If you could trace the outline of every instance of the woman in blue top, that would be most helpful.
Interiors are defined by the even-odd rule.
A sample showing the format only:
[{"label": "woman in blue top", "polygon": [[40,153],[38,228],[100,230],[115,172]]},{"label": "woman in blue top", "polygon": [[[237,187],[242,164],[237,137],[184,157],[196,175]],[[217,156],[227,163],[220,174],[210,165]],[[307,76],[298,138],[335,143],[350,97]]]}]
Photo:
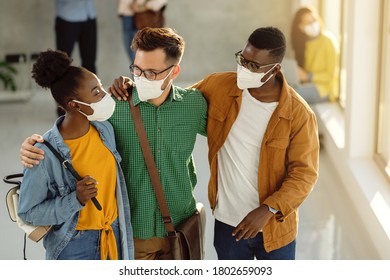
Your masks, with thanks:
[{"label": "woman in blue top", "polygon": [[[84,68],[71,66],[72,60],[64,52],[49,50],[41,53],[32,70],[34,80],[44,88],[49,88],[53,97],[65,111],[65,115],[58,118],[51,130],[45,133],[43,138],[52,144],[64,159],[68,160],[83,179],[78,182],[52,152],[43,143],[37,143],[37,147],[45,151],[45,158],[38,165],[24,171],[24,176],[20,191],[19,216],[25,221],[35,225],[53,225],[51,230],[42,242],[46,250],[46,259],[73,259],[80,260],[103,259],[134,259],[134,253],[129,201],[125,182],[120,165],[121,158],[116,149],[112,126],[106,121],[112,114],[115,108],[115,103],[110,95],[106,93],[96,75]],[[97,198],[102,207],[100,212],[92,202],[91,198]]]}]

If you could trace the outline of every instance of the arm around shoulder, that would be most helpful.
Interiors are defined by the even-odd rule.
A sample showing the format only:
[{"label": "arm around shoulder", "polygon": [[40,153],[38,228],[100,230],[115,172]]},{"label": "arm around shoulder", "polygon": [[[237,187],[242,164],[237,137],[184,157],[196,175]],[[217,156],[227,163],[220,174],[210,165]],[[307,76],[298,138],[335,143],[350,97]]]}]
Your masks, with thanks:
[{"label": "arm around shoulder", "polygon": [[20,149],[20,158],[23,165],[24,166],[28,168],[32,168],[33,166],[38,165],[40,160],[44,159],[44,151],[34,146],[37,142],[43,142],[44,140],[42,136],[37,134],[33,134],[32,136],[26,138],[23,142]]}]

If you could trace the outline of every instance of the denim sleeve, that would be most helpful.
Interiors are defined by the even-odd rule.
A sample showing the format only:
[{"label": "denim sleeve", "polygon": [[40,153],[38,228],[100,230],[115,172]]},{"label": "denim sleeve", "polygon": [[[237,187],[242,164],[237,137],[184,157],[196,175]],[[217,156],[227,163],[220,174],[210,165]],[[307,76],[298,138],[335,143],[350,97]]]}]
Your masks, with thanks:
[{"label": "denim sleeve", "polygon": [[72,191],[64,195],[60,196],[58,192],[55,191],[57,187],[55,184],[51,184],[50,178],[51,174],[48,173],[43,160],[36,166],[30,169],[25,169],[23,179],[20,190],[18,215],[23,220],[34,225],[56,225],[64,223],[72,217],[77,211],[81,210],[83,206],[79,202],[76,197],[76,191]]}]

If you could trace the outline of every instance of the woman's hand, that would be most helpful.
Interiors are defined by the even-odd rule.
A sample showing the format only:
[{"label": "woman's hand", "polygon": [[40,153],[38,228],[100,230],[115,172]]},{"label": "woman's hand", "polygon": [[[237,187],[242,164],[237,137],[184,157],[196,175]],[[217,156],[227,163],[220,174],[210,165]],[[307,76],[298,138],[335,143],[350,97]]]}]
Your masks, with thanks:
[{"label": "woman's hand", "polygon": [[94,197],[98,196],[97,195],[98,190],[96,186],[98,182],[90,176],[85,176],[82,180],[77,182],[76,185],[76,196],[79,201],[82,205],[85,205],[87,201]]},{"label": "woman's hand", "polygon": [[298,76],[299,80],[301,83],[305,83],[309,82],[309,77],[308,73],[303,69],[304,68],[298,67],[297,72],[298,70]]}]

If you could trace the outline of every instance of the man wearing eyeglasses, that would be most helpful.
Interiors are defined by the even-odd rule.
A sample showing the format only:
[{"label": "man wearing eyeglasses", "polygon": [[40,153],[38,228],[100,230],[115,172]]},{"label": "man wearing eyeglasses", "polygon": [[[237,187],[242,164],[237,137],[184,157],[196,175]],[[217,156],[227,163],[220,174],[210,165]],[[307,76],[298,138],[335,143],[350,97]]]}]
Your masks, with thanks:
[{"label": "man wearing eyeglasses", "polygon": [[[207,111],[207,102],[199,91],[194,89],[183,89],[172,85],[172,81],[180,74],[180,63],[185,47],[183,38],[169,28],[155,29],[147,28],[137,32],[132,44],[132,48],[136,54],[134,62],[129,68],[134,77],[135,86],[132,98],[135,106],[139,106],[147,135],[159,173],[170,213],[175,227],[194,213],[196,204],[192,193],[197,181],[192,155],[197,134],[206,135]],[[148,173],[130,113],[128,102],[118,101],[114,115],[109,120],[114,128],[118,150],[121,154],[123,159],[122,167],[126,178],[129,191],[130,203],[134,203],[131,209],[135,251],[135,259],[163,259],[170,258],[170,250],[169,243],[157,201]]]},{"label": "man wearing eyeglasses", "polygon": [[[195,213],[196,205],[192,192],[195,187],[197,180],[192,154],[197,134],[206,135],[207,111],[207,102],[198,89],[183,89],[172,85],[172,81],[180,74],[180,63],[184,50],[185,44],[183,38],[169,28],[161,28],[157,29],[145,28],[138,32],[133,40],[132,47],[136,54],[134,62],[129,68],[134,77],[136,86],[132,92],[132,98],[134,105],[139,107],[149,143],[152,150],[169,210],[175,227]],[[163,221],[146,165],[132,118],[128,102],[117,101],[113,116],[109,120],[113,126],[115,134],[117,149],[122,158],[121,164],[127,185],[129,198],[131,203],[131,215],[136,259],[171,259],[170,247]],[[33,136],[23,142],[21,155],[23,164],[27,167],[38,162],[32,159],[43,157],[31,154],[39,151],[30,145],[40,138]],[[118,99],[127,99],[128,93],[125,89],[123,97]]]},{"label": "man wearing eyeglasses", "polygon": [[219,259],[295,259],[295,247],[298,224],[298,208],[308,196],[317,180],[319,147],[316,117],[308,105],[287,83],[280,70],[286,47],[285,37],[279,29],[272,27],[258,28],[251,34],[242,51],[236,52],[237,71],[212,74],[193,86],[203,93],[209,104],[207,133],[209,148],[210,180],[209,185],[209,200],[215,219],[214,244]]}]

